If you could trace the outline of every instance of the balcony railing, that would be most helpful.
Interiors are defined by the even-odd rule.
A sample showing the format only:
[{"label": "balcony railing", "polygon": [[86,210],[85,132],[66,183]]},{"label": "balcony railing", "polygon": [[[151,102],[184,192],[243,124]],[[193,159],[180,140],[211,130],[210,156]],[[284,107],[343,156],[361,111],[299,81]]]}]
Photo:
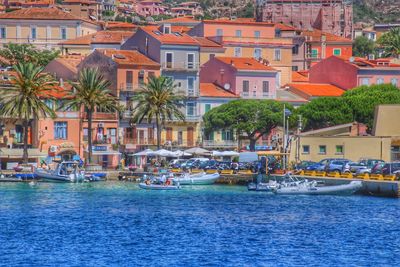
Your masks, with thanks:
[{"label": "balcony railing", "polygon": [[123,142],[125,143],[123,144],[127,144],[144,145],[154,145],[156,144],[156,140],[155,139],[141,138],[124,138]]},{"label": "balcony railing", "polygon": [[202,144],[204,148],[232,148],[237,147],[238,144],[237,141],[229,140],[216,141],[212,140],[203,140]]},{"label": "balcony railing", "polygon": [[164,62],[161,64],[163,70],[170,70],[187,71],[198,71],[199,67],[199,63],[195,62]]}]

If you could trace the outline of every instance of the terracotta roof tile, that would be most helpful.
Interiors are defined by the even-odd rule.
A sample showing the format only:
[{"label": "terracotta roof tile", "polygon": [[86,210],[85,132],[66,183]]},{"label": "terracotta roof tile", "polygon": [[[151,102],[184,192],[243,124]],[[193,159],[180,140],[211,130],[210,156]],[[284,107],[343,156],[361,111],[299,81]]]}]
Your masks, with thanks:
[{"label": "terracotta roof tile", "polygon": [[339,36],[329,33],[321,31],[321,30],[314,29],[312,30],[308,30],[302,31],[303,36],[307,36],[311,38],[311,41],[315,41],[320,42],[323,35],[325,35],[326,39],[326,42],[343,42],[352,43],[352,40],[350,39]]},{"label": "terracotta roof tile", "polygon": [[95,33],[79,37],[75,39],[67,40],[63,42],[60,43],[60,45],[80,45],[101,44],[122,44],[124,40],[125,40],[132,36],[134,32],[128,31],[100,31]]},{"label": "terracotta roof tile", "polygon": [[152,60],[139,52],[135,50],[125,50],[105,49],[99,49],[95,50],[97,51],[108,57],[112,58],[114,62],[115,62],[121,65],[139,65],[143,66],[160,67],[160,64]]},{"label": "terracotta roof tile", "polygon": [[384,59],[368,60],[364,58],[359,57],[355,57],[335,56],[331,56],[338,58],[342,60],[346,63],[354,66],[358,68],[399,68],[400,66],[399,64],[392,63],[390,60]]},{"label": "terracotta roof tile", "polygon": [[243,70],[262,71],[277,72],[277,70],[269,66],[267,66],[257,61],[257,60],[253,58],[235,57],[214,57],[218,60],[226,64],[231,65],[236,69],[239,70]]},{"label": "terracotta roof tile", "polygon": [[160,31],[158,26],[147,26],[139,28],[141,29],[159,41],[163,44],[168,44],[189,45],[194,45],[194,46],[198,45],[198,42],[192,37],[184,33],[175,33],[165,34]]},{"label": "terracotta roof tile", "polygon": [[308,72],[302,72],[298,71],[300,72],[293,71],[292,74],[292,82],[298,83],[299,82],[309,82]]},{"label": "terracotta roof tile", "polygon": [[55,7],[45,8],[31,7],[33,8],[27,8],[21,9],[7,13],[0,14],[0,19],[17,19],[24,20],[28,19],[33,20],[78,20],[85,21],[89,23],[96,24],[97,26],[97,22],[92,21],[83,19],[72,15],[72,14],[63,11]]},{"label": "terracotta roof tile", "polygon": [[173,32],[186,33],[191,30],[191,28],[186,26],[182,26],[174,25],[175,26],[171,26],[171,31]]},{"label": "terracotta roof tile", "polygon": [[109,21],[104,24],[105,29],[107,30],[111,30],[117,28],[132,29],[136,29],[139,27],[136,25],[131,23],[123,22],[117,22]]},{"label": "terracotta roof tile", "polygon": [[94,5],[98,3],[96,1],[86,0],[63,0],[62,4],[75,3],[87,4]]},{"label": "terracotta roof tile", "polygon": [[238,98],[238,96],[233,93],[234,92],[228,91],[212,83],[200,83],[200,96],[203,97],[209,97],[228,98]]},{"label": "terracotta roof tile", "polygon": [[222,48],[222,45],[219,44],[205,37],[193,37],[199,44],[202,47],[209,47]]},{"label": "terracotta roof tile", "polygon": [[280,29],[282,31],[296,31],[297,29],[289,25],[284,24],[280,23],[276,23],[278,24],[275,24],[275,28]]},{"label": "terracotta roof tile", "polygon": [[76,74],[78,73],[78,64],[82,62],[83,58],[82,56],[77,56],[67,55],[69,56],[64,56],[54,59],[57,62],[63,65],[71,71]]},{"label": "terracotta roof tile", "polygon": [[340,88],[330,84],[324,84],[304,83],[290,83],[292,84],[288,84],[288,85],[290,89],[289,90],[294,93],[300,93],[301,97],[303,95],[309,98],[314,97],[337,97],[342,95],[345,91]]}]

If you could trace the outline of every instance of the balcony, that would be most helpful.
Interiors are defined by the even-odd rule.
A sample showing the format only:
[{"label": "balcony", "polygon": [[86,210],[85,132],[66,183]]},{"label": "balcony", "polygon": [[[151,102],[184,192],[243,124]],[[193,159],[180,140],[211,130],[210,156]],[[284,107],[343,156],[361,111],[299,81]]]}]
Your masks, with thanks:
[{"label": "balcony", "polygon": [[156,143],[157,143],[155,139],[141,138],[124,138],[123,143],[124,141],[124,144],[144,145],[156,145]]},{"label": "balcony", "polygon": [[[97,112],[96,112],[92,114],[92,120],[118,120],[118,114],[116,113]],[[85,112],[81,115],[83,115],[83,118],[87,119],[87,113]]]},{"label": "balcony", "polygon": [[204,148],[235,148],[238,146],[238,142],[237,141],[229,140],[216,141],[212,140],[203,140],[202,144]]},{"label": "balcony", "polygon": [[197,72],[199,69],[199,63],[197,62],[163,62],[161,65],[163,71],[178,71]]}]

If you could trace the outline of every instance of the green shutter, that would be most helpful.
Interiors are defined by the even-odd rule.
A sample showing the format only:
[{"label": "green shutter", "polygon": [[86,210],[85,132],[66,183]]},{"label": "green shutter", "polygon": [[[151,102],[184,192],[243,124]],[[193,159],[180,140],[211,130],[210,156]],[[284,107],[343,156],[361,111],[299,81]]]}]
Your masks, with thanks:
[{"label": "green shutter", "polygon": [[205,112],[208,112],[211,108],[211,104],[205,104]]}]

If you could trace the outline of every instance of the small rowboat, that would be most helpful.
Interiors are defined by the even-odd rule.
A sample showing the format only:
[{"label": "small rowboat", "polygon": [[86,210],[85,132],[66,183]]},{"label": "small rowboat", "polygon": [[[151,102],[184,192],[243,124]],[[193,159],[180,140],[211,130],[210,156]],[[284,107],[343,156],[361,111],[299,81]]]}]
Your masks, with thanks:
[{"label": "small rowboat", "polygon": [[149,190],[179,190],[180,188],[180,186],[178,185],[169,185],[157,184],[153,184],[139,183],[139,187],[142,189]]}]

